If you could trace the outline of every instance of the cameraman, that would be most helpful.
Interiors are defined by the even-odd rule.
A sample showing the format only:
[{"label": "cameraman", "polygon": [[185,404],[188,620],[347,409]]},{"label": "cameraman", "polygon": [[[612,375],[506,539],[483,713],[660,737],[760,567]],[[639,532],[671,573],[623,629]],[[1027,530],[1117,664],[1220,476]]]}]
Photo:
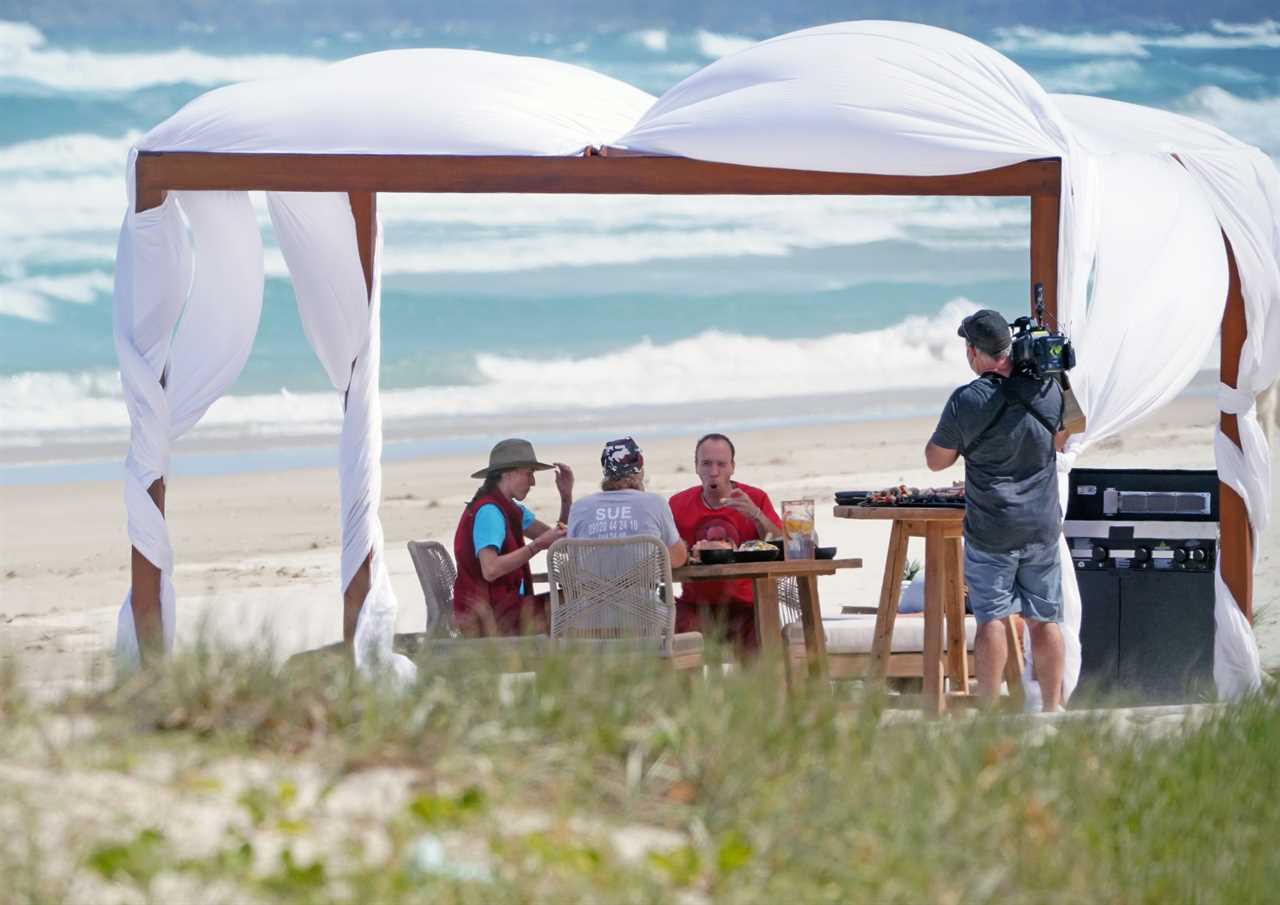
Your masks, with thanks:
[{"label": "cameraman", "polygon": [[965,456],[965,578],[971,607],[978,623],[975,653],[979,697],[991,704],[997,695],[1007,657],[1006,628],[1010,615],[1020,611],[1030,627],[1034,663],[1046,713],[1060,709],[1065,649],[1059,625],[1063,611],[1058,539],[1062,528],[1054,454],[1065,402],[1057,380],[1013,372],[1011,328],[997,311],[984,309],[964,319],[957,334],[966,340],[968,363],[978,378],[952,392],[924,454],[932,471],[943,470]]}]

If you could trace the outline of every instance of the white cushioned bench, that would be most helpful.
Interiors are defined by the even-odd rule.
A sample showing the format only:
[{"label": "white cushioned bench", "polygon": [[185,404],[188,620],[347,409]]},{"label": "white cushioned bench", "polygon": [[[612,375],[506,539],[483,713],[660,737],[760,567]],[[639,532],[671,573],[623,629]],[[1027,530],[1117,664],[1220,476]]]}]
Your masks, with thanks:
[{"label": "white cushioned bench", "polygon": [[[870,614],[847,614],[822,618],[831,678],[846,678],[864,675],[869,665],[872,643],[874,638],[876,617]],[[924,618],[918,614],[898,614],[895,622],[887,676],[897,678],[923,675]],[[789,661],[795,667],[805,660],[803,629],[801,622],[790,622],[783,630]],[[973,643],[976,631],[976,620],[967,614],[964,621],[971,675]],[[946,650],[947,636],[943,631],[943,645]]]}]

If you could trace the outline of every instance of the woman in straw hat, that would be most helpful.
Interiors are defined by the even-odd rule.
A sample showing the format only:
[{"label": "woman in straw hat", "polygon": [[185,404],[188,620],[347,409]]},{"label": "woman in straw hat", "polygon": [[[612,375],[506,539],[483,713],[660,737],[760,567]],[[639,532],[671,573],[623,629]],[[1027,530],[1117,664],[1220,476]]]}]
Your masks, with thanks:
[{"label": "woman in straw hat", "polygon": [[[547,595],[533,596],[530,559],[565,535],[564,526],[572,503],[573,471],[564,463],[545,464],[538,461],[530,441],[514,438],[501,441],[491,449],[488,466],[471,475],[484,481],[462,513],[453,544],[458,572],[453,594],[454,621],[458,629],[467,636],[531,634],[547,630]],[[560,518],[553,528],[538,520],[521,502],[535,484],[535,472],[554,469],[561,502]]]}]

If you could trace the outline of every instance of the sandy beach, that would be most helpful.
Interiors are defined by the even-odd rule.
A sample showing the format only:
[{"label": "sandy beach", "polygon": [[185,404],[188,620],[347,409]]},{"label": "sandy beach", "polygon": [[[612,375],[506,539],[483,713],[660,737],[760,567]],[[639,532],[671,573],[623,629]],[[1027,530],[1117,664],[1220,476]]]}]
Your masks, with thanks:
[{"label": "sandy beach", "polygon": [[[178,645],[189,645],[204,632],[238,645],[269,640],[280,657],[340,638],[338,493],[333,470],[305,468],[273,472],[173,478],[168,487],[168,515],[177,557]],[[82,681],[113,643],[117,610],[129,583],[129,551],[120,484],[112,480],[0,487],[0,546],[3,552],[0,599],[0,655],[19,658],[25,684],[49,692]],[[963,477],[961,465],[935,476],[925,470],[920,452],[934,419],[911,419],[775,428],[737,433],[737,479],[765,488],[775,500],[810,497],[818,501],[818,529],[822,543],[838,545],[841,556],[862,557],[864,568],[821,580],[823,610],[836,613],[844,605],[875,603],[888,535],[887,524],[836,521],[826,504],[834,490],[894,484],[937,485]],[[469,452],[386,463],[382,512],[388,564],[400,605],[399,630],[421,630],[425,619],[422,597],[405,545],[411,539],[437,539],[451,546],[458,513],[476,486],[467,476],[482,464],[482,456]],[[1212,467],[1213,397],[1185,396],[1133,430],[1087,451],[1079,464],[1091,466]],[[1280,532],[1273,527],[1262,540],[1255,589],[1256,626],[1265,669],[1279,668]],[[638,440],[645,448],[650,489],[665,495],[692,485],[692,434]],[[541,458],[574,466],[579,496],[592,491],[598,480],[598,440],[564,445],[538,445]],[[553,515],[558,505],[553,484],[545,479],[527,501],[537,514]]]}]

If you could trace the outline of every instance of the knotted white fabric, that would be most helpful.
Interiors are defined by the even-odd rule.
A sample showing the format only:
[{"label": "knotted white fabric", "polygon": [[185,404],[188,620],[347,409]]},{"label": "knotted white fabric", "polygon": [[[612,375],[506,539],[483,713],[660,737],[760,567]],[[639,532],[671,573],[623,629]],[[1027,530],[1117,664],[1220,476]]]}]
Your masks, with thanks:
[{"label": "knotted white fabric", "polygon": [[[1220,481],[1235,489],[1246,503],[1255,540],[1270,521],[1270,454],[1266,438],[1252,413],[1253,398],[1280,375],[1280,174],[1267,156],[1200,121],[1166,112],[1099,98],[1055,95],[1054,100],[1069,118],[1085,148],[1096,155],[1121,152],[1174,154],[1213,212],[1218,227],[1231,244],[1241,282],[1248,334],[1241,356],[1236,390],[1223,386],[1219,394],[1219,410],[1242,415],[1238,418],[1242,450],[1217,430],[1214,452]],[[1215,683],[1220,696],[1231,700],[1260,686],[1261,676],[1256,637],[1220,576],[1220,559],[1215,598]],[[1199,318],[1211,309],[1221,321],[1226,284],[1219,295],[1207,295],[1167,309],[1166,320],[1191,333],[1197,322],[1209,337],[1218,329]],[[1206,249],[1173,258],[1166,266],[1169,273],[1193,279],[1207,272]],[[1089,401],[1081,400],[1090,423],[1086,443],[1098,440]],[[1158,226],[1160,220],[1148,217],[1147,223]],[[1125,348],[1125,357],[1139,353]],[[1114,240],[1099,245],[1106,249]]]},{"label": "knotted white fabric", "polygon": [[[131,418],[131,439],[126,465],[125,496],[130,542],[161,572],[161,616],[164,650],[172,649],[176,608],[172,579],[173,553],[165,520],[147,492],[152,483],[167,476],[171,443],[189,429],[238,376],[249,355],[261,311],[263,284],[263,253],[256,218],[245,192],[182,193],[171,193],[160,207],[135,214],[132,202],[121,229],[117,261],[113,326],[124,394]],[[126,669],[137,664],[139,654],[130,592],[125,595],[117,621],[117,659]],[[199,248],[199,262],[193,266],[192,242]],[[181,218],[184,213],[190,228],[190,239]]]},{"label": "knotted white fabric", "polygon": [[[1174,398],[1193,378],[1214,340],[1225,303],[1227,276],[1215,215],[1194,180],[1166,154],[1101,154],[1095,163],[1099,226],[1092,296],[1086,312],[1065,310],[1060,320],[1078,350],[1078,365],[1070,374],[1074,393],[1088,418],[1086,433],[1073,435],[1066,452],[1058,456],[1059,496],[1063,513],[1067,510],[1069,473],[1077,458],[1086,448],[1128,427]],[[1064,599],[1065,693],[1068,698],[1078,682],[1081,660],[1079,633],[1083,609],[1071,556],[1064,537],[1060,542]],[[1040,698],[1032,676],[1033,657],[1028,655],[1024,681],[1032,707]]]},{"label": "knotted white fabric", "polygon": [[[1220,477],[1242,500],[1269,499],[1270,466],[1265,434],[1257,420],[1254,394],[1219,383],[1218,392],[1218,409],[1224,413],[1235,415],[1241,442],[1240,448],[1222,432],[1220,424],[1215,431],[1215,455]],[[1220,695],[1229,700],[1258,690],[1261,685],[1261,664],[1255,636],[1236,599],[1223,579],[1220,556],[1215,569],[1215,611],[1214,679]],[[1254,563],[1258,538],[1267,525],[1268,512],[1264,505],[1259,525],[1250,511]]]},{"label": "knotted white fabric", "polygon": [[378,226],[371,292],[366,287],[349,196],[335,193],[268,193],[268,208],[291,276],[305,333],[339,394],[334,403],[345,405],[339,462],[342,549],[341,586],[344,593],[368,557],[371,585],[360,612],[354,642],[354,657],[357,668],[367,671],[386,665],[400,681],[410,682],[417,671],[409,659],[392,653],[397,604],[385,566],[382,529],[378,513],[381,490],[382,423],[379,399],[381,230]]}]

